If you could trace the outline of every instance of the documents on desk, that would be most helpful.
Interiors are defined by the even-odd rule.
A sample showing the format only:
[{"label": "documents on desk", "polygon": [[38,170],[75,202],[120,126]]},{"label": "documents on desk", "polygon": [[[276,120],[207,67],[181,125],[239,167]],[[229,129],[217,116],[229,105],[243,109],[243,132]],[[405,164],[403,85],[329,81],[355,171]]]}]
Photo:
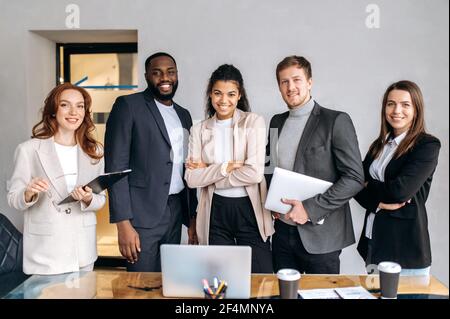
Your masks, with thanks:
[{"label": "documents on desk", "polygon": [[361,286],[357,286],[355,287],[334,288],[320,289],[298,290],[299,295],[304,299],[377,299],[364,288]]},{"label": "documents on desk", "polygon": [[343,299],[377,299],[371,293],[361,286],[357,286],[355,287],[335,288],[336,293]]},{"label": "documents on desk", "polygon": [[[325,192],[333,184],[330,182],[315,178],[305,175],[276,167],[273,174],[265,203],[265,208],[274,212],[285,214],[289,212],[291,208],[291,205],[284,204],[280,199],[293,199],[301,201],[305,200],[314,196]],[[324,220],[323,219],[317,223],[322,224]]]}]

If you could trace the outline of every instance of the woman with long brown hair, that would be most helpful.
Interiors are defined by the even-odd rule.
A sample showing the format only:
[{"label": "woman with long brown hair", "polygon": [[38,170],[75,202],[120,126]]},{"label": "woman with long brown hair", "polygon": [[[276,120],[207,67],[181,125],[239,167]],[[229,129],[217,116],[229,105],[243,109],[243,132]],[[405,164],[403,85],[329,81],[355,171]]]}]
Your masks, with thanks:
[{"label": "woman with long brown hair", "polygon": [[[65,82],[51,90],[45,101],[41,121],[32,128],[32,139],[21,144],[17,147],[14,158],[14,170],[10,181],[11,185],[8,195],[8,202],[11,207],[24,212],[23,253],[23,271],[27,274],[55,274],[78,271],[88,271],[93,269],[93,265],[97,257],[96,244],[96,211],[102,208],[105,203],[105,193],[94,194],[89,187],[81,187],[104,171],[102,148],[92,135],[95,128],[91,118],[91,98],[86,90]],[[70,194],[76,202],[59,205],[60,201]]]},{"label": "woman with long brown hair", "polygon": [[436,168],[441,144],[437,138],[425,133],[424,114],[424,101],[419,87],[411,81],[399,81],[389,86],[384,94],[381,112],[381,127],[379,136],[372,144],[364,160],[365,180],[365,188],[354,198],[367,210],[365,218],[364,226],[358,246],[358,250],[368,266],[377,264],[383,261],[391,261],[399,263],[402,268],[402,275],[429,275],[431,260],[431,254],[427,214],[425,203],[428,197],[433,175]]}]

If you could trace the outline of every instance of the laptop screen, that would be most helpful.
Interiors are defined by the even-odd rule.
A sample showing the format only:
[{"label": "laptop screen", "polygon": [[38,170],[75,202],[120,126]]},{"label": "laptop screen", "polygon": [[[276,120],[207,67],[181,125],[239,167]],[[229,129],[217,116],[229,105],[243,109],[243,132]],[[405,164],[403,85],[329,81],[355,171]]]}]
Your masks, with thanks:
[{"label": "laptop screen", "polygon": [[207,279],[210,285],[213,283],[213,278],[216,277],[227,282],[226,298],[250,298],[251,284],[251,247],[245,246],[229,246],[173,245],[166,245],[161,245],[161,259],[162,277],[163,295],[167,297],[192,297],[203,298],[204,296],[202,279]]}]

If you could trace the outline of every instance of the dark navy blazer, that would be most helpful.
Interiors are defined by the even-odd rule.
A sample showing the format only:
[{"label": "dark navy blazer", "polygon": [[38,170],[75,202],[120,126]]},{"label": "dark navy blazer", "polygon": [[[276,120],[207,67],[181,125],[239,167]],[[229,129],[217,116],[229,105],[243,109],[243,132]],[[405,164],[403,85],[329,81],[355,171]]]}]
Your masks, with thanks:
[{"label": "dark navy blazer", "polygon": [[[106,125],[105,148],[105,172],[119,171],[130,168],[132,171],[128,178],[123,179],[108,189],[110,209],[110,222],[114,223],[129,219],[134,227],[149,228],[157,227],[166,208],[169,192],[173,163],[171,157],[171,143],[162,117],[156,105],[150,90],[146,89],[145,91],[125,96],[118,97],[114,104]],[[195,216],[197,205],[196,190],[189,189],[185,183],[185,188],[182,192],[183,200],[183,223],[188,226],[190,218]],[[192,125],[192,120],[188,111],[174,102],[174,108],[185,130],[186,138]]]}]

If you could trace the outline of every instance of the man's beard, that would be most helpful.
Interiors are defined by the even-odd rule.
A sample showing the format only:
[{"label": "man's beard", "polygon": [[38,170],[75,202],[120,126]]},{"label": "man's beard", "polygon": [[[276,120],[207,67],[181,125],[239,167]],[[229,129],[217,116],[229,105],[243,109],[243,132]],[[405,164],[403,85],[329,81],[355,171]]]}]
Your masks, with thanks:
[{"label": "man's beard", "polygon": [[172,100],[176,92],[178,85],[178,81],[174,82],[172,86],[172,92],[168,94],[161,94],[158,88],[152,83],[148,81],[147,82],[148,86],[154,97],[155,98],[158,100],[164,101],[168,101]]}]

